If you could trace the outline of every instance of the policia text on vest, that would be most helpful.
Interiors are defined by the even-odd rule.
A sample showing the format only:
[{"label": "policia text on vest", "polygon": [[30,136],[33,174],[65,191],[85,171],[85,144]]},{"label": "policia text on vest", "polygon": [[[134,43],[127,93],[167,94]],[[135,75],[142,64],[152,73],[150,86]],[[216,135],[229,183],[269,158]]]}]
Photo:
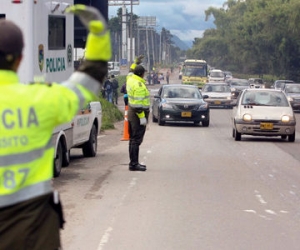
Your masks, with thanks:
[{"label": "policia text on vest", "polygon": [[[0,95],[1,99],[0,112],[0,197],[0,250],[10,249],[51,250],[60,248],[60,236],[59,231],[63,226],[64,220],[58,193],[52,189],[54,147],[52,143],[52,132],[57,126],[71,121],[75,114],[89,103],[96,100],[101,88],[101,83],[107,73],[107,62],[111,57],[110,36],[103,18],[97,9],[83,5],[69,6],[66,12],[71,12],[80,16],[83,22],[90,31],[86,43],[86,59],[77,71],[73,73],[66,81],[60,84],[20,84],[19,78],[17,74],[23,55],[24,40],[21,29],[11,21],[0,19],[0,34],[7,34],[0,37]],[[8,8],[0,2],[0,9],[9,11],[17,6],[12,5]],[[43,3],[38,1],[36,5],[29,5],[34,8]],[[31,1],[22,1],[26,4]]]}]

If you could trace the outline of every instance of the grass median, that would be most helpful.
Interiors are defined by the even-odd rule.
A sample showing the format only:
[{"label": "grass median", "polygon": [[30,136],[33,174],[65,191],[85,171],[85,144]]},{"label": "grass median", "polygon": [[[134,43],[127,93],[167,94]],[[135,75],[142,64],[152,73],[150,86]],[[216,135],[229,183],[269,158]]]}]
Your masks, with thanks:
[{"label": "grass median", "polygon": [[[122,111],[119,110],[118,106],[115,105],[107,101],[105,98],[101,97],[100,96],[100,101],[102,108],[102,124],[101,128],[102,132],[104,130],[113,129],[115,128],[114,123],[120,121],[124,119],[124,115]],[[126,79],[126,76],[119,76],[115,78],[118,80],[119,87],[118,89],[119,93],[119,97],[121,96],[123,102],[123,94],[120,93],[120,89]]]}]

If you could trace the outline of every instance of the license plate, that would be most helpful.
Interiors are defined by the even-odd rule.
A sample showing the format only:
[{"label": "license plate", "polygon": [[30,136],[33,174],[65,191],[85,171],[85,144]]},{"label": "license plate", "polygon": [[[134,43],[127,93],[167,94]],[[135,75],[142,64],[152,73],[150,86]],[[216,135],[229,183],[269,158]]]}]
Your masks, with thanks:
[{"label": "license plate", "polygon": [[260,129],[263,130],[272,130],[273,128],[273,123],[260,123]]},{"label": "license plate", "polygon": [[192,115],[192,113],[190,112],[181,112],[181,116],[184,117],[191,117]]},{"label": "license plate", "polygon": [[215,101],[214,104],[221,104],[221,101]]}]

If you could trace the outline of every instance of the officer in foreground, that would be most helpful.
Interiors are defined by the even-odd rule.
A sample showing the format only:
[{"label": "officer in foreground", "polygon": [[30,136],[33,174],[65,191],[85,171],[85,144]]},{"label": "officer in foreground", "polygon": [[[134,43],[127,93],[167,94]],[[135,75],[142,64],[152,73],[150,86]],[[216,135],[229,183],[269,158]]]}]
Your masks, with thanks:
[{"label": "officer in foreground", "polygon": [[129,134],[130,138],[129,143],[129,155],[130,159],[129,168],[130,171],[146,171],[146,166],[139,163],[139,147],[143,140],[146,129],[147,122],[149,114],[150,104],[150,97],[149,92],[145,84],[144,76],[146,71],[144,67],[139,64],[131,65],[131,69],[133,70],[133,74],[127,77],[127,82],[126,86],[128,97],[128,112]]},{"label": "officer in foreground", "polygon": [[60,124],[70,121],[76,113],[90,101],[98,100],[97,96],[101,88],[101,83],[107,72],[107,61],[111,58],[110,35],[107,30],[105,20],[98,11],[94,8],[83,5],[73,5],[67,11],[77,14],[83,23],[89,30],[86,46],[86,61],[82,64],[77,72],[73,73],[67,81],[61,84],[33,84],[29,85],[19,84],[17,72],[22,59],[23,47],[23,36],[21,30],[13,22],[6,20],[0,20],[0,114],[1,119],[0,128],[1,132],[0,139],[0,250],[8,250],[26,249],[35,250],[49,250],[60,249],[60,237],[59,232],[64,222],[62,210],[58,195],[52,188],[54,150],[51,139],[53,129]]}]

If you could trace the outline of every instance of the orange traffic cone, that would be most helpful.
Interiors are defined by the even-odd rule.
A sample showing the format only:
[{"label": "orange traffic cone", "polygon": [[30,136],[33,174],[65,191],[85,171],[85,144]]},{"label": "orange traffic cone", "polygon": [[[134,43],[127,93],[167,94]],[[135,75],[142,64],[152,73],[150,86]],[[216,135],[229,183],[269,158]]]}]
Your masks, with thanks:
[{"label": "orange traffic cone", "polygon": [[129,132],[128,116],[128,105],[125,106],[124,121],[123,136],[123,138],[121,138],[121,141],[128,141],[130,139]]}]

